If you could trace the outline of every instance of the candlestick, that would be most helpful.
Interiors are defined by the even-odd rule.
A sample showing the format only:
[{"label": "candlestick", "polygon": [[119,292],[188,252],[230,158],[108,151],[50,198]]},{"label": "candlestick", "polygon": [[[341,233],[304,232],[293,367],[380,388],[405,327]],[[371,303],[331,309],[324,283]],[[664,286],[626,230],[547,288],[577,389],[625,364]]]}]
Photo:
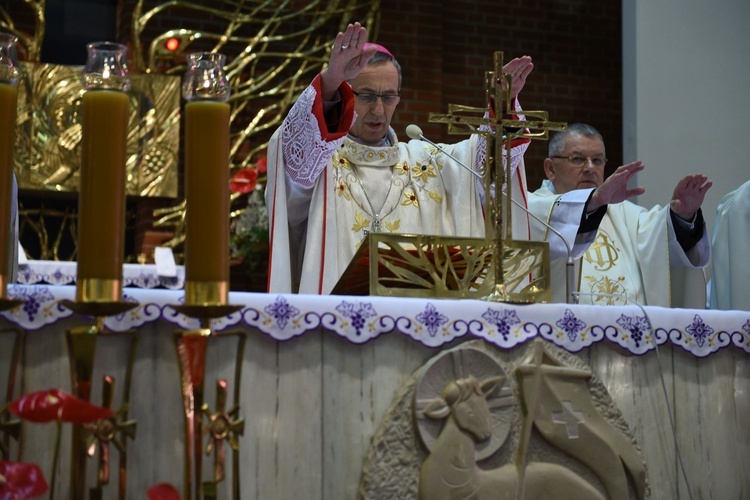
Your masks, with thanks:
[{"label": "candlestick", "polygon": [[189,55],[188,70],[183,81],[183,95],[188,102],[185,107],[185,187],[186,209],[185,270],[185,305],[220,306],[227,304],[229,282],[229,139],[230,107],[225,101],[229,98],[229,87],[223,70],[224,56],[216,53],[198,53]]},{"label": "candlestick", "polygon": [[119,302],[122,289],[122,268],[124,257],[124,243],[127,129],[129,114],[129,98],[126,92],[130,87],[130,80],[125,63],[126,46],[108,42],[98,42],[87,45],[88,56],[84,77],[84,86],[86,90],[81,103],[82,146],[79,201],[78,236],[77,300],[83,302]]},{"label": "candlestick", "polygon": [[12,250],[12,245],[16,245],[15,240],[11,240],[11,233],[12,181],[14,157],[14,146],[17,111],[17,84],[20,74],[15,55],[17,36],[5,33],[0,33],[0,310],[16,305],[14,301],[7,301],[7,286],[11,280],[12,266],[11,260]]}]

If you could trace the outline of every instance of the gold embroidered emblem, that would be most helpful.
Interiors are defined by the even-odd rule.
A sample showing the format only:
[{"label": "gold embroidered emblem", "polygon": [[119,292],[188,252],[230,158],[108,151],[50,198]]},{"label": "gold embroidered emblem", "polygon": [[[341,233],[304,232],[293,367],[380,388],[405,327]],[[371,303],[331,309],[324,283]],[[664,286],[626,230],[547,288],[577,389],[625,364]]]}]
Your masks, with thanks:
[{"label": "gold embroidered emblem", "polygon": [[627,291],[624,286],[625,278],[621,276],[615,280],[607,276],[597,279],[591,276],[584,277],[589,283],[589,288],[592,294],[602,294],[591,296],[592,303],[596,304],[613,305],[621,305],[626,303]]},{"label": "gold embroidered emblem", "polygon": [[355,223],[352,227],[352,231],[358,232],[364,229],[368,228],[371,222],[370,219],[365,218],[359,211],[355,211]]},{"label": "gold embroidered emblem", "polygon": [[417,162],[416,166],[412,167],[412,177],[415,179],[421,180],[426,183],[430,177],[436,177],[435,168],[432,164],[422,164]]},{"label": "gold embroidered emblem", "polygon": [[387,230],[391,233],[398,233],[400,226],[400,219],[398,219],[392,223],[388,221],[385,221],[385,225]]},{"label": "gold embroidered emblem", "polygon": [[343,196],[346,200],[350,201],[351,199],[348,187],[345,182],[341,181],[339,181],[338,185],[337,183],[336,191],[339,196]]},{"label": "gold embroidered emblem", "polygon": [[404,194],[404,199],[401,203],[402,206],[412,205],[419,208],[419,201],[417,196],[415,192],[411,191],[405,191]]},{"label": "gold embroidered emblem", "polygon": [[605,231],[600,230],[597,235],[595,240],[584,255],[584,260],[593,266],[596,271],[605,272],[614,267],[619,257],[619,250],[615,245],[614,241]]}]

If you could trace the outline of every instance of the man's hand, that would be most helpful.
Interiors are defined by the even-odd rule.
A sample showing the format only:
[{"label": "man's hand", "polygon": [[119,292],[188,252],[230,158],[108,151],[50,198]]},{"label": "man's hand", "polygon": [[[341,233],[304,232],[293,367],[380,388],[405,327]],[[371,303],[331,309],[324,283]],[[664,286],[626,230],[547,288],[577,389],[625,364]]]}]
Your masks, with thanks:
[{"label": "man's hand", "polygon": [[638,187],[631,189],[627,189],[627,184],[634,175],[645,168],[641,161],[640,160],[621,166],[600,185],[594,192],[587,206],[587,211],[590,213],[607,204],[621,202],[645,192],[644,187]]},{"label": "man's hand", "polygon": [[332,100],[337,90],[343,82],[353,79],[364,69],[367,63],[377,50],[377,47],[370,47],[364,52],[363,47],[367,40],[367,30],[357,22],[349,25],[344,33],[339,32],[334,43],[328,65],[321,73],[322,96],[324,100]]},{"label": "man's hand", "polygon": [[670,202],[670,208],[675,215],[686,221],[692,221],[697,211],[701,206],[704,200],[705,194],[712,185],[712,181],[708,181],[707,177],[701,174],[685,176],[676,186]]},{"label": "man's hand", "polygon": [[[511,74],[511,99],[517,98],[525,84],[526,79],[533,69],[532,57],[528,56],[523,56],[512,60],[503,66],[503,74]],[[500,79],[505,91],[505,79],[501,77]]]}]

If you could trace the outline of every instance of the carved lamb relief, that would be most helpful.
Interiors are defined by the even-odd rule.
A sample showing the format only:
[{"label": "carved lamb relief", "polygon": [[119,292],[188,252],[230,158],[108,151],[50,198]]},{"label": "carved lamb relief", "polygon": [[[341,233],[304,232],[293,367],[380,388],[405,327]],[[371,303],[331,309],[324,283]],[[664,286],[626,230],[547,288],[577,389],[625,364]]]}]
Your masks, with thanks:
[{"label": "carved lamb relief", "polygon": [[427,362],[401,389],[374,438],[365,463],[360,489],[360,498],[376,499],[395,498],[427,500],[482,499],[641,499],[648,495],[647,472],[639,451],[622,417],[603,386],[579,359],[548,343],[536,341],[512,351],[501,351],[479,340],[442,352]]}]

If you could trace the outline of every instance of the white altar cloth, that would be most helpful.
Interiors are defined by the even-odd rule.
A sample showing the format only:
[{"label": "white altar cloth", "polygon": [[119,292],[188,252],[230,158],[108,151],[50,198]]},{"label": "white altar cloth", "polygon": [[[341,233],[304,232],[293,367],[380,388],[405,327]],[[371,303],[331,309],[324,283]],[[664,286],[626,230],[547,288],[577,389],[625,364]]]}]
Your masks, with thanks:
[{"label": "white altar cloth", "polygon": [[[31,260],[20,266],[17,279],[18,283],[28,285],[39,284],[62,285],[75,284],[77,276],[77,263],[70,261]],[[153,264],[123,264],[123,287],[152,288],[165,288],[175,290],[180,290],[184,288],[185,274],[184,266],[176,266],[176,276],[172,277],[159,275],[157,266]]]},{"label": "white altar cloth", "polygon": [[[727,347],[750,353],[750,311],[689,310],[657,307],[550,304],[519,305],[470,300],[267,294],[234,292],[229,294],[229,303],[243,306],[238,312],[211,321],[216,332],[237,326],[250,326],[278,341],[285,341],[319,329],[332,332],[355,344],[362,344],[383,334],[394,332],[406,335],[428,347],[438,347],[464,336],[482,338],[499,347],[509,349],[539,336],[571,352],[577,352],[598,342],[615,343],[633,354],[641,355],[665,343],[676,345],[698,357],[705,357]],[[9,297],[25,301],[23,305],[2,313],[3,317],[27,331],[40,329],[75,314],[59,304],[59,300],[75,300],[75,286],[14,285],[7,288]],[[129,288],[123,291],[123,300],[139,304],[131,310],[105,319],[105,326],[114,331],[125,331],[162,319],[186,329],[199,328],[199,320],[179,314],[171,306],[184,302],[184,291]]]}]

